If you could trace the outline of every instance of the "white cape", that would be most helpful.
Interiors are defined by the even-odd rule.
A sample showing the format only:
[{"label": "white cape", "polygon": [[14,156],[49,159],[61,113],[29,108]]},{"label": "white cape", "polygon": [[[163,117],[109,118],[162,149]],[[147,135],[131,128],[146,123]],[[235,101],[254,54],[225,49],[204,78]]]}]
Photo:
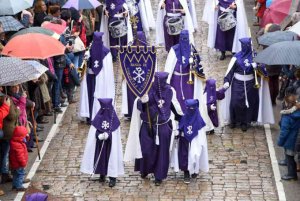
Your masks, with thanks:
[{"label": "white cape", "polygon": [[[188,169],[191,175],[192,174],[197,174],[200,172],[198,171],[207,172],[209,171],[209,166],[208,151],[206,134],[205,129],[204,130],[203,128],[198,131],[198,135],[192,140],[189,147],[188,160]],[[171,163],[171,167],[173,167],[175,172],[179,172],[178,145],[178,141],[177,139],[175,144],[174,142],[174,147],[172,152]]]},{"label": "white cape", "polygon": [[140,3],[142,3],[145,10],[145,13],[148,25],[150,29],[155,29],[155,22],[153,13],[152,8],[152,6],[150,0],[140,0]]},{"label": "white cape", "polygon": [[197,15],[196,13],[195,4],[194,0],[188,0],[188,6],[190,14],[192,18],[194,29],[197,30],[198,28]]},{"label": "white cape", "polygon": [[[203,92],[204,92],[203,81],[199,78],[196,76],[195,75],[194,84],[194,94],[193,98],[199,100],[199,107],[200,113],[204,121],[207,125],[209,125],[210,120],[207,112],[207,108],[205,104],[202,104],[205,102],[205,98]],[[167,83],[169,83],[170,85],[171,80],[174,70],[175,66],[177,62],[177,58],[175,52],[173,48],[171,48],[168,55],[166,62],[164,71],[169,73],[168,80],[167,78]],[[210,126],[207,126],[206,129],[208,132],[209,127]]]},{"label": "white cape", "polygon": [[[137,108],[137,102],[139,98],[136,98],[135,102],[134,103],[129,132],[125,150],[124,159],[124,161],[129,162],[134,162],[136,158],[137,159],[138,159],[142,158],[142,155],[140,141],[139,135],[141,126],[142,125],[142,121],[140,117],[140,113],[141,113]],[[174,119],[174,115],[172,112],[171,115],[170,120],[172,120],[173,131],[172,133],[170,147],[170,154],[173,148],[173,144],[175,136],[176,135],[178,134],[177,127],[177,126]],[[176,94],[175,90],[172,88],[173,94],[172,100],[172,104],[174,105],[176,111],[179,115],[183,115],[179,102],[177,101]]]},{"label": "white cape", "polygon": [[[123,153],[122,154],[121,132],[120,127],[112,133],[112,137],[111,150],[108,165],[107,172],[107,176],[109,177],[113,177],[115,178],[124,174]],[[94,172],[94,160],[96,144],[96,138],[95,134],[97,129],[93,126],[91,126],[89,131],[83,156],[81,164],[80,171],[83,173],[89,174],[93,174]]]},{"label": "white cape", "polygon": [[[257,123],[262,124],[274,124],[275,122],[274,117],[271,100],[268,81],[262,78],[260,78],[259,99],[259,107]],[[221,101],[222,107],[222,115],[224,122],[225,126],[226,125],[230,123],[230,112],[231,92],[231,84],[230,82],[230,87],[226,90],[225,94],[225,98]],[[234,65],[236,61],[236,57],[233,57],[230,62],[226,73],[225,76],[228,74]]]},{"label": "white cape", "polygon": [[[103,38],[103,42],[105,47],[110,48],[109,36],[108,23],[108,18],[105,14],[104,16],[104,12],[102,12],[101,23],[100,28],[100,32],[102,32],[105,34],[101,37]],[[130,17],[128,14],[126,18],[127,30],[127,45],[129,45],[133,43],[133,36],[132,27],[130,21]],[[128,11],[128,7],[126,3],[123,4],[124,9]]]},{"label": "white cape", "polygon": [[[250,34],[248,25],[247,18],[244,5],[243,0],[236,0],[235,2],[237,6],[237,12],[236,16],[237,22],[234,38],[232,52],[239,52],[241,49],[241,45],[239,41],[239,39],[247,37],[250,37]],[[216,36],[217,26],[217,18],[218,10],[215,10],[215,5],[219,4],[218,3],[218,0],[216,0],[216,3],[207,1],[204,11],[207,15],[208,16],[203,19],[208,22],[209,26],[208,37],[207,43],[208,47],[213,48],[215,47]]]},{"label": "white cape", "polygon": [[[165,9],[161,9],[162,4],[164,1],[165,0],[160,0],[160,2],[158,6],[157,16],[156,25],[156,45],[165,45],[164,31],[164,27],[163,23],[164,21],[164,17],[166,14],[166,13]],[[185,12],[184,21],[184,29],[188,30],[189,32],[190,43],[194,44],[194,41],[193,34],[195,30],[193,25],[193,21],[191,16],[189,10],[186,0],[179,0],[179,1],[183,8]]]},{"label": "white cape", "polygon": [[[97,75],[96,80],[94,96],[94,101],[93,105],[92,118],[98,112],[100,108],[100,104],[97,99],[102,98],[110,98],[114,99],[115,95],[115,87],[114,76],[112,58],[110,51],[104,58],[103,61],[103,66],[99,74]],[[81,83],[80,96],[79,113],[79,117],[85,118],[89,118],[90,117],[89,106],[89,101],[87,85],[87,73],[89,72],[86,72]]]}]

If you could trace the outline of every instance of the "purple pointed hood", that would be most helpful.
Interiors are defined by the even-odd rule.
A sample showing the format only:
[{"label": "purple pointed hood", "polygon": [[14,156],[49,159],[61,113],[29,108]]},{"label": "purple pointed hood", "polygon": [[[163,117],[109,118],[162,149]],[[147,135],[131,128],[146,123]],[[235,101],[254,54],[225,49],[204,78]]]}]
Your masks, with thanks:
[{"label": "purple pointed hood", "polygon": [[179,130],[184,133],[184,137],[190,142],[198,135],[198,131],[204,127],[205,125],[205,123],[202,118],[200,114],[199,107],[199,101],[196,99],[187,99],[185,102],[186,108],[186,112],[182,118],[181,119],[179,125]]},{"label": "purple pointed hood", "polygon": [[93,38],[93,43],[91,47],[90,54],[90,61],[89,65],[92,70],[95,74],[96,75],[98,75],[102,69],[103,65],[103,60],[104,58],[107,54],[109,52],[108,49],[103,46],[102,36],[105,34],[102,32],[95,32]]},{"label": "purple pointed hood", "polygon": [[237,62],[241,68],[245,71],[250,71],[248,70],[252,68],[251,63],[253,62],[252,49],[252,45],[251,38],[243,38],[238,40],[241,42],[241,46],[242,50],[236,54],[235,55],[236,59],[237,57]]},{"label": "purple pointed hood", "polygon": [[113,100],[110,98],[105,98],[103,99],[98,99],[98,100],[100,104],[101,108],[96,115],[92,122],[92,124],[98,131],[102,133],[104,132],[111,133],[117,129],[120,125],[120,122],[118,118],[112,103]]},{"label": "purple pointed hood", "polygon": [[191,45],[189,39],[189,34],[188,30],[182,30],[180,34],[179,43],[172,48],[174,48],[177,59],[182,65],[184,68],[188,66],[189,64],[189,59],[191,52]]}]

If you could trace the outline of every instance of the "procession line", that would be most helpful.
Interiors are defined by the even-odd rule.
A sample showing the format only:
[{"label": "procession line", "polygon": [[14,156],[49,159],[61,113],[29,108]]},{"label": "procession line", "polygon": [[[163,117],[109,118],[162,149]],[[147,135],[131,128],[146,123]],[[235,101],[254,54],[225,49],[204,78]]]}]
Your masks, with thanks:
[{"label": "procession line", "polygon": [[[48,134],[46,139],[43,144],[42,149],[41,147],[40,152],[41,160],[39,160],[38,155],[35,160],[26,178],[32,180],[32,179],[36,172],[39,166],[42,161],[45,154],[51,141],[56,134],[60,125],[61,122],[68,107],[68,106],[64,108],[61,108],[63,112],[63,113],[57,115],[56,124],[53,124]],[[21,201],[25,193],[26,192],[18,192],[14,200],[15,201]],[[31,182],[24,184],[24,188],[28,188]]]},{"label": "procession line", "polygon": [[270,156],[271,160],[271,163],[273,171],[275,182],[277,190],[278,197],[279,201],[286,201],[286,198],[284,189],[283,185],[281,181],[281,176],[280,174],[278,162],[276,157],[274,145],[271,132],[270,126],[269,124],[265,124],[264,127],[265,132],[268,146]]}]

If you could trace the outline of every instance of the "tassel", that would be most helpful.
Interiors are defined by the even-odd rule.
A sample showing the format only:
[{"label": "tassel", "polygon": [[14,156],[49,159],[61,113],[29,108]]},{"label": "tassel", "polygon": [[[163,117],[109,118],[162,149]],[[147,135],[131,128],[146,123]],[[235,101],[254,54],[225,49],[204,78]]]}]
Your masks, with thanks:
[{"label": "tassel", "polygon": [[157,118],[156,125],[157,123],[156,128],[156,141],[155,139],[156,145],[159,145],[159,141],[158,130],[158,116],[157,114]]}]

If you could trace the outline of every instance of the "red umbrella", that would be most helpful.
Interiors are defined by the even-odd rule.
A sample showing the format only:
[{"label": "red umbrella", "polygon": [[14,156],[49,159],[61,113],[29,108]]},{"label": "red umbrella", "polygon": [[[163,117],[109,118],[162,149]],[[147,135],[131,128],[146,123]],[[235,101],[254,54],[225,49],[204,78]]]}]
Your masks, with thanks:
[{"label": "red umbrella", "polygon": [[27,34],[21,35],[16,36],[9,41],[5,46],[3,49],[2,54],[8,56],[16,57],[24,59],[45,59],[53,56],[60,55],[64,54],[65,50],[65,46],[59,41],[49,36],[43,34],[37,33],[31,33]]},{"label": "red umbrella", "polygon": [[265,27],[266,24],[271,23],[280,24],[286,17],[290,15],[290,9],[292,4],[292,0],[277,0],[273,2],[272,2],[271,6],[267,9],[266,9],[260,25],[261,27]]},{"label": "red umbrella", "polygon": [[47,21],[42,24],[41,27],[45,28],[46,29],[51,30],[55,32],[60,35],[65,32],[66,28],[66,22],[62,20],[62,24],[57,24],[50,22]]}]

